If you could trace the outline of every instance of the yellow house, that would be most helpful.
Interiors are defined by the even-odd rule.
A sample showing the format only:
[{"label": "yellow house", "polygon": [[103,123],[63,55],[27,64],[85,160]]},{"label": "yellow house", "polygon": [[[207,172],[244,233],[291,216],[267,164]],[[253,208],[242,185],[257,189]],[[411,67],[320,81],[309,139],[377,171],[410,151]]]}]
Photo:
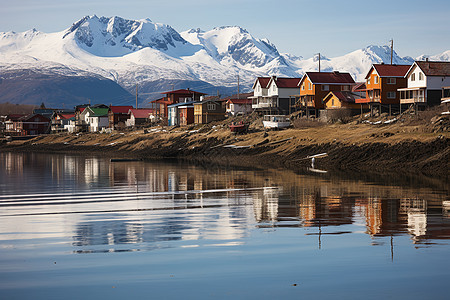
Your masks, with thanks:
[{"label": "yellow house", "polygon": [[355,94],[351,92],[343,91],[331,91],[325,96],[323,100],[325,108],[328,109],[337,109],[341,108],[356,109],[360,109],[361,105],[355,103],[355,99],[360,98],[359,95]]}]

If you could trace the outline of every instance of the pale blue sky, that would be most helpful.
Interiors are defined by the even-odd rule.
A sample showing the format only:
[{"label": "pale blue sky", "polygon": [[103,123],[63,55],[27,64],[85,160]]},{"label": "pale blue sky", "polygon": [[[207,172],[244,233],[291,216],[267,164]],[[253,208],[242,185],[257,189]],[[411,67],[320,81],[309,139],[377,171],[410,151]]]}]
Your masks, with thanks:
[{"label": "pale blue sky", "polygon": [[171,0],[120,0],[79,0],[75,1],[53,0],[0,0],[0,31],[14,31],[19,32],[34,28],[44,32],[53,32],[65,30],[74,22],[86,15],[108,16],[119,16],[130,19],[140,19],[149,18],[153,21],[170,25],[180,32],[192,28],[199,28],[206,30],[225,25],[237,25],[246,29],[256,38],[266,38],[276,45],[279,51],[309,58],[315,53],[319,52],[328,57],[340,56],[372,44],[385,45],[393,37],[395,49],[400,56],[410,56],[415,57],[422,54],[434,55],[450,49],[450,0],[430,0],[426,1],[412,0],[383,0],[361,1],[344,0],[340,1],[328,0],[315,1],[297,0],[270,1],[266,0],[253,1],[249,0]]}]

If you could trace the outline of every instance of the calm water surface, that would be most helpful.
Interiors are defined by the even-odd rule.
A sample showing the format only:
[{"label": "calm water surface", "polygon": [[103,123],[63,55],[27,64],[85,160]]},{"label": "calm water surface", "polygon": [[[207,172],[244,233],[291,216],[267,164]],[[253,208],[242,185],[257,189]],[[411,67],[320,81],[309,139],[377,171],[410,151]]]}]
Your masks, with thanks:
[{"label": "calm water surface", "polygon": [[235,169],[209,165],[201,166],[176,162],[130,162],[110,163],[108,158],[59,155],[0,153],[0,299],[309,299],[313,297],[317,299],[449,299],[448,284],[450,277],[450,209],[449,184],[444,180],[406,176],[339,174],[306,172],[302,175],[292,171]]}]

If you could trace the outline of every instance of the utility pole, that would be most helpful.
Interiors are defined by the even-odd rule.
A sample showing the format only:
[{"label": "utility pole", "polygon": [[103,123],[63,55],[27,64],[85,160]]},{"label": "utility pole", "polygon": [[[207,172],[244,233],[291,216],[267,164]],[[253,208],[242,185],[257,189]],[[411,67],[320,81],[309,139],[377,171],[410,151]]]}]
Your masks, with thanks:
[{"label": "utility pole", "polygon": [[138,86],[136,83],[136,110],[138,107]]},{"label": "utility pole", "polygon": [[391,58],[390,63],[392,66],[393,62],[393,39],[390,40],[391,44]]},{"label": "utility pole", "polygon": [[318,62],[319,66],[318,64],[319,68],[319,72],[321,72],[321,54],[319,53],[317,53],[318,57]]},{"label": "utility pole", "polygon": [[237,80],[238,94],[238,99],[240,99],[240,93],[239,78],[239,73],[237,76]]}]

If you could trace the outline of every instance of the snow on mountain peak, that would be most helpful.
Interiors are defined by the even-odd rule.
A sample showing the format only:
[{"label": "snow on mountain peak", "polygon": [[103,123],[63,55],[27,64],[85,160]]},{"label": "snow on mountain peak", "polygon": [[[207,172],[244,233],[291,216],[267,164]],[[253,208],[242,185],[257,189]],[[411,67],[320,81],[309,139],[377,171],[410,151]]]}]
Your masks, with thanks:
[{"label": "snow on mountain peak", "polygon": [[177,46],[186,44],[186,41],[173,28],[168,25],[157,23],[153,23],[150,19],[138,20],[128,20],[117,16],[111,17],[99,17],[95,16],[87,16],[74,23],[66,32],[63,37],[64,38],[73,33],[76,41],[81,48],[94,55],[107,57],[122,56],[139,50],[148,47],[162,51],[167,51],[171,48],[177,48]]}]

